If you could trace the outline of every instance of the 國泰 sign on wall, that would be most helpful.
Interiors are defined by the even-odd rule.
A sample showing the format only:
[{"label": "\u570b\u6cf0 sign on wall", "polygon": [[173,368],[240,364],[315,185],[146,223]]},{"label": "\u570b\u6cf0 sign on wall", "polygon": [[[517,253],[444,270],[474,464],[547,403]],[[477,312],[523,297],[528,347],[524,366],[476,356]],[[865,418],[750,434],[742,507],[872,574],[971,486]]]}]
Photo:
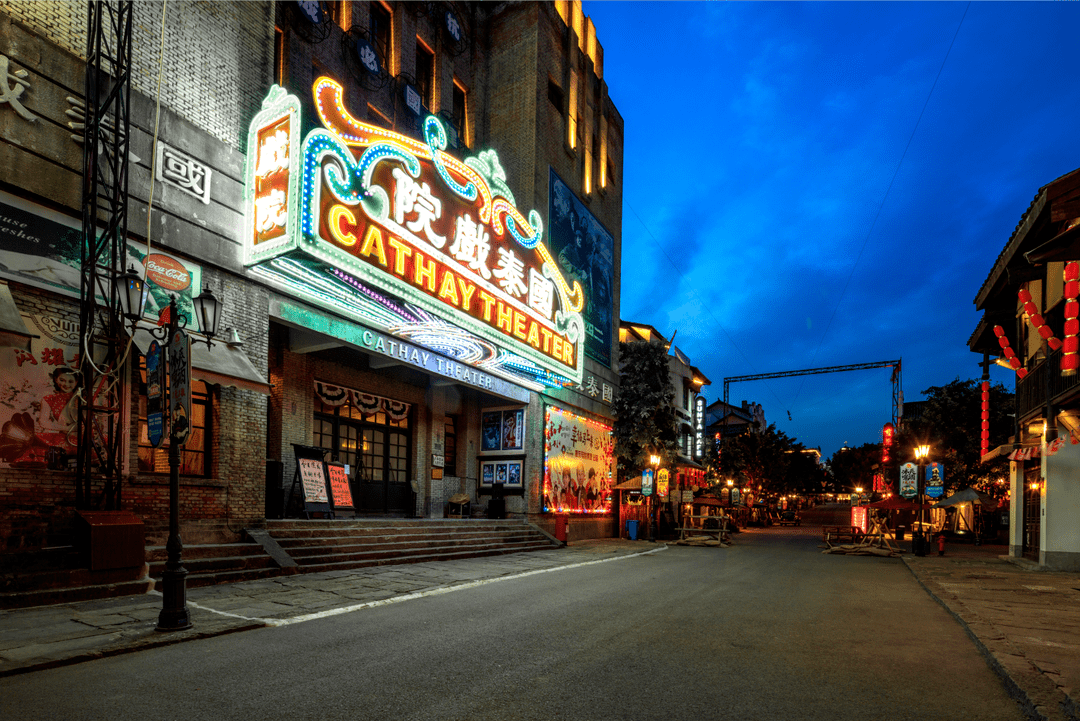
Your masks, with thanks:
[{"label": "\u570b\u6cf0 sign on wall", "polygon": [[488,150],[463,161],[446,153],[446,128],[432,115],[425,120],[423,141],[358,121],[343,105],[343,87],[323,76],[312,87],[321,125],[299,141],[300,113],[298,100],[275,85],[249,129],[243,254],[252,274],[329,309],[463,359],[470,364],[501,375],[519,377],[540,387],[582,383],[585,327],[581,312],[587,298],[580,281],[568,281],[543,240],[543,222],[534,209],[525,216],[518,210],[496,153]]}]

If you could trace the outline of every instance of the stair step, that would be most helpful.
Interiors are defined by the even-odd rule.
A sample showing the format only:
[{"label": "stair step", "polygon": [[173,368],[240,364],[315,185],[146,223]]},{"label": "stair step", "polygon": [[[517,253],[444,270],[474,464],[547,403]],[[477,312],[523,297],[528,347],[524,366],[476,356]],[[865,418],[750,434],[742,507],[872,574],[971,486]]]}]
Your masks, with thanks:
[{"label": "stair step", "polygon": [[526,542],[522,543],[499,543],[452,546],[416,547],[369,549],[348,553],[333,553],[295,557],[302,570],[307,571],[312,567],[332,563],[397,558],[450,554],[456,557],[466,557],[470,554],[485,555],[493,552],[500,553],[512,553],[552,548],[551,544],[541,544],[537,542]]},{"label": "stair step", "polygon": [[149,592],[152,582],[149,577],[120,583],[62,587],[12,593],[0,593],[0,609],[14,609],[100,599],[143,594]]},{"label": "stair step", "polygon": [[[453,552],[436,552],[425,555],[407,556],[394,556],[380,559],[350,560],[335,562],[328,562],[302,567],[304,573],[310,573],[339,570],[347,570],[366,567],[457,560],[498,555],[505,555],[524,551],[541,549],[523,549],[512,548],[508,549],[492,549],[485,551]],[[546,548],[555,548],[549,544]]]},{"label": "stair step", "polygon": [[[185,588],[192,588],[244,581],[258,580],[297,573],[295,568],[284,569],[276,566],[271,567],[225,570],[206,573],[189,573],[185,579]],[[157,591],[162,591],[162,580],[159,574],[153,576],[154,587]]]},{"label": "stair step", "polygon": [[[189,558],[184,554],[181,559],[182,565],[190,573],[211,573],[221,571],[268,568],[278,568],[270,556],[264,554],[259,556]],[[166,559],[151,561],[150,568],[150,575],[156,577],[165,569]]]}]

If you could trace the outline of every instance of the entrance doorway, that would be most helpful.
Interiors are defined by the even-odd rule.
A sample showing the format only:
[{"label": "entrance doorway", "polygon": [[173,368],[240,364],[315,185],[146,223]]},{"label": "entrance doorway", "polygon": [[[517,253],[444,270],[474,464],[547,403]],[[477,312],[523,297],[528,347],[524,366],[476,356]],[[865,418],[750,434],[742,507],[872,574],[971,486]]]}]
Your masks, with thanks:
[{"label": "entrance doorway", "polygon": [[414,510],[410,506],[412,498],[408,481],[411,438],[408,415],[404,414],[396,420],[383,409],[367,412],[350,399],[336,406],[329,405],[316,395],[313,437],[314,445],[327,449],[331,455],[331,460],[340,461],[349,467],[350,484],[358,511],[373,513],[408,513]]}]

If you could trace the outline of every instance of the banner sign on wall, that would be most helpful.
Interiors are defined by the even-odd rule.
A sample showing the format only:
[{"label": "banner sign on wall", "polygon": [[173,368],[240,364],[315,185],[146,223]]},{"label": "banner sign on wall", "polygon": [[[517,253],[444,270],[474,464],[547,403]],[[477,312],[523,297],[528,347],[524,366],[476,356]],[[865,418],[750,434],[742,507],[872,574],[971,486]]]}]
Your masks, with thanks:
[{"label": "banner sign on wall", "polygon": [[[0,255],[0,273],[11,280],[75,297],[79,296],[81,280],[81,248],[82,229],[75,220],[6,194],[0,194]],[[201,268],[157,249],[149,250],[145,244],[128,240],[126,267],[132,266],[146,277],[146,291],[145,316],[154,317],[169,304],[170,296],[175,296],[180,316],[185,317],[190,325],[195,323],[192,299],[201,292]]]},{"label": "banner sign on wall", "polygon": [[554,171],[549,169],[549,232],[551,251],[555,256],[560,270],[570,282],[579,281],[585,290],[586,301],[584,312],[586,335],[585,351],[591,357],[609,367],[612,339],[614,240],[612,236]]},{"label": "banner sign on wall", "polygon": [[610,513],[611,509],[612,488],[614,475],[614,442],[611,432],[611,427],[549,405],[545,415],[545,472],[542,499],[544,512],[592,514]]},{"label": "banner sign on wall", "polygon": [[905,463],[900,465],[900,494],[903,498],[910,499],[915,497],[918,492],[918,469],[915,463]]},{"label": "banner sign on wall", "polygon": [[925,469],[925,492],[928,497],[933,498],[939,498],[943,495],[944,487],[944,465],[933,461]]},{"label": "banner sign on wall", "polygon": [[431,115],[423,121],[424,139],[420,140],[364,123],[349,113],[343,104],[344,88],[329,77],[319,77],[312,88],[321,127],[311,131],[300,143],[300,101],[275,84],[249,128],[245,189],[244,261],[253,275],[347,317],[371,323],[492,372],[529,381],[537,388],[582,382],[585,326],[581,313],[588,296],[579,280],[566,278],[543,240],[543,220],[536,210],[526,217],[517,209],[496,152],[489,150],[463,161],[446,153],[447,133],[442,121]]}]

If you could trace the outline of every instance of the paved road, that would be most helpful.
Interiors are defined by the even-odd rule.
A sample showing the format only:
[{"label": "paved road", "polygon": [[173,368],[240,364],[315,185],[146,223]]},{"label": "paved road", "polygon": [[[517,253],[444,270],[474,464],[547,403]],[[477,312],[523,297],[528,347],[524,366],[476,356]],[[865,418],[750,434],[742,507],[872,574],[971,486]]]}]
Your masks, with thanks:
[{"label": "paved road", "polygon": [[846,720],[1022,719],[1021,712],[956,622],[921,589],[899,559],[821,555],[818,511],[807,514],[803,528],[752,529],[739,534],[730,549],[674,547],[651,555],[534,575],[302,623],[213,638],[0,680],[0,718],[6,719],[306,719],[811,719]]}]

